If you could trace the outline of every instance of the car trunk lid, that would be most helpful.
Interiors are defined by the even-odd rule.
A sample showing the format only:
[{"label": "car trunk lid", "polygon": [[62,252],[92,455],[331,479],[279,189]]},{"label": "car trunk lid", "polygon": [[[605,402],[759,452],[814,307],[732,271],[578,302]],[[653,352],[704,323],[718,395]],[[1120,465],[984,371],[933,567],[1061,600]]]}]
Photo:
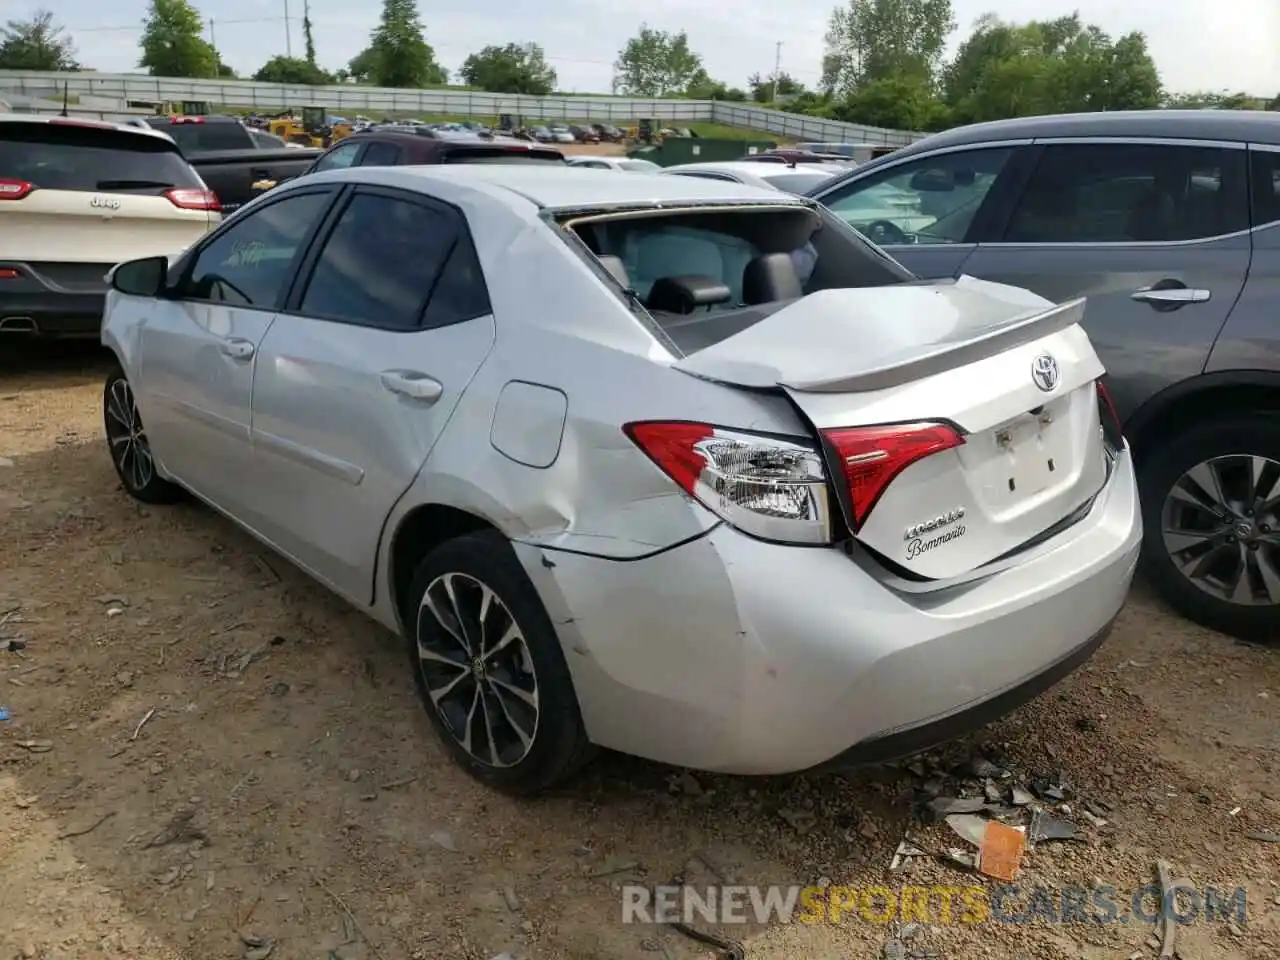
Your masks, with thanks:
[{"label": "car trunk lid", "polygon": [[855,538],[903,573],[925,579],[950,579],[1012,552],[1074,513],[1106,483],[1107,456],[1100,432],[1095,384],[1104,370],[1081,326],[1083,299],[1055,305],[1023,290],[964,277],[954,281],[817,292],[782,308],[747,329],[676,362],[677,369],[738,387],[783,389],[821,435]]}]

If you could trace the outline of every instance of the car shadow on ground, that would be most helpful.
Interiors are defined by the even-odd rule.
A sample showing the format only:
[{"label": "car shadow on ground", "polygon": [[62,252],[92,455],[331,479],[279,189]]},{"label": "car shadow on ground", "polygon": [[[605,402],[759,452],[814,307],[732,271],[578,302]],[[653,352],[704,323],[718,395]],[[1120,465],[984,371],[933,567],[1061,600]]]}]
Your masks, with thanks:
[{"label": "car shadow on ground", "polygon": [[[1079,841],[1036,850],[1026,876],[1044,882],[1146,883],[1156,851],[1146,838],[1154,808],[1165,821],[1207,817],[1194,796],[1206,784],[1153,749],[1162,721],[1116,678],[1130,661],[1123,643],[1114,643],[1071,679],[1019,713],[936,756],[922,776],[908,769],[878,768],[838,776],[753,779],[688,773],[608,754],[572,783],[536,800],[513,799],[483,789],[450,763],[421,710],[403,644],[203,506],[142,507],[124,497],[98,439],[73,431],[70,441],[14,457],[0,477],[0,617],[10,615],[2,637],[20,630],[26,648],[0,656],[3,702],[12,716],[0,731],[0,805],[13,811],[0,913],[20,919],[0,939],[44,951],[56,935],[64,950],[110,947],[135,958],[253,956],[271,943],[274,957],[522,957],[624,957],[662,933],[673,956],[694,956],[694,946],[670,932],[621,924],[622,888],[689,872],[693,882],[939,886],[971,883],[971,876],[930,858],[914,858],[902,875],[886,872],[896,846],[907,835],[933,853],[966,845],[940,824],[922,825],[917,814],[929,779],[983,752],[1019,779],[1065,777],[1075,796],[1107,804],[1108,828],[1082,828]],[[856,917],[838,926],[743,927],[755,957],[879,956],[889,930]],[[1242,842],[1229,817],[1201,825],[1194,857],[1224,877],[1264,875],[1261,851]],[[1006,925],[983,929],[987,943],[1005,951],[1032,943],[1063,950],[1062,933]],[[919,941],[948,955],[971,955],[964,926],[943,924]],[[1137,925],[1091,933],[1109,950],[1139,946],[1149,930]],[[54,371],[86,384],[96,377],[100,358]],[[1146,611],[1122,618],[1119,632],[1140,631]]]}]

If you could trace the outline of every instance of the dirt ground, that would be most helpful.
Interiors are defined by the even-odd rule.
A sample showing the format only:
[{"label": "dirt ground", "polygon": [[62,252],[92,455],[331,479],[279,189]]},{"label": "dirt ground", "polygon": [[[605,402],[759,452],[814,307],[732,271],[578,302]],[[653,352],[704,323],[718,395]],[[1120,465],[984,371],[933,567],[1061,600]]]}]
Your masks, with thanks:
[{"label": "dirt ground", "polygon": [[[418,705],[400,642],[314,585],[207,508],[139,508],[121,492],[104,449],[99,410],[105,360],[93,350],[65,348],[16,355],[5,342],[0,355],[0,638],[22,637],[26,648],[0,654],[0,824],[0,958],[387,960],[512,957],[521,960],[707,957],[707,949],[666,928],[622,924],[619,886],[629,875],[659,883],[696,858],[730,882],[871,885],[990,883],[929,858],[913,858],[901,875],[886,872],[894,849],[907,832],[928,850],[965,846],[942,825],[922,825],[911,808],[922,778],[907,768],[880,768],[845,776],[759,780],[686,774],[637,760],[605,756],[572,785],[535,802],[488,793],[449,764]],[[1193,922],[1175,931],[1183,960],[1252,960],[1280,954],[1280,724],[1280,651],[1244,646],[1175,619],[1139,586],[1112,638],[1092,662],[1051,693],[952,751],[962,757],[977,742],[1019,775],[1064,772],[1080,839],[1038,844],[1024,860],[1020,885],[1114,885],[1121,897],[1154,881],[1155,860],[1171,860],[1175,877],[1248,893],[1248,921]],[[888,927],[855,917],[834,925],[778,924],[740,928],[749,960],[861,960],[893,955],[944,960],[1157,957],[1149,923],[958,923]],[[1106,826],[1086,823],[1084,809],[1100,811]]]}]

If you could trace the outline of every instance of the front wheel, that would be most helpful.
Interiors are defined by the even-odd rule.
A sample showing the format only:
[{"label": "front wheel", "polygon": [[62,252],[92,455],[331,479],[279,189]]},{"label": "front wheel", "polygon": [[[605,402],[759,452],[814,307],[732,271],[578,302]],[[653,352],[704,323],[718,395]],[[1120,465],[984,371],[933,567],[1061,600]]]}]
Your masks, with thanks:
[{"label": "front wheel", "polygon": [[509,543],[496,532],[480,532],[448,541],[430,552],[419,565],[407,596],[404,620],[411,660],[421,698],[435,729],[457,762],[478,780],[511,794],[535,794],[570,777],[593,756],[558,635]]},{"label": "front wheel", "polygon": [[1234,419],[1203,424],[1163,442],[1143,463],[1140,477],[1144,523],[1143,564],[1148,575],[1164,598],[1188,619],[1243,639],[1268,642],[1280,639],[1280,420],[1257,416],[1244,416]]},{"label": "front wheel", "polygon": [[153,504],[172,503],[180,499],[182,492],[180,488],[159,476],[131,385],[120,367],[116,367],[108,376],[104,389],[104,422],[109,454],[121,483],[130,496],[144,503]]}]

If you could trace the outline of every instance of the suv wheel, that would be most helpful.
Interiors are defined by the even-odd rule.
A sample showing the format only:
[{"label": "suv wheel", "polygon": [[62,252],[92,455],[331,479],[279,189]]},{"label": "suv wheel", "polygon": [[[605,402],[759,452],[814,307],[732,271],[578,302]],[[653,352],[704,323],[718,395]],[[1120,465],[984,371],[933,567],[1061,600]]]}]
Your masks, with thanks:
[{"label": "suv wheel", "polygon": [[1280,420],[1244,416],[1233,420],[1203,424],[1164,442],[1148,457],[1141,470],[1145,569],[1162,595],[1178,611],[1198,623],[1246,640],[1265,641],[1280,639]]},{"label": "suv wheel", "polygon": [[122,369],[117,366],[108,376],[104,389],[104,424],[109,453],[114,467],[125,489],[133,498],[148,504],[162,504],[175,502],[182,497],[182,489],[159,476],[132,389]]},{"label": "suv wheel", "polygon": [[481,532],[448,541],[430,552],[419,566],[407,595],[404,620],[415,678],[424,705],[436,731],[459,764],[478,780],[512,794],[534,794],[568,778],[590,759],[593,752],[582,723],[573,686],[558,636],[535,591],[506,540],[495,532]]}]

